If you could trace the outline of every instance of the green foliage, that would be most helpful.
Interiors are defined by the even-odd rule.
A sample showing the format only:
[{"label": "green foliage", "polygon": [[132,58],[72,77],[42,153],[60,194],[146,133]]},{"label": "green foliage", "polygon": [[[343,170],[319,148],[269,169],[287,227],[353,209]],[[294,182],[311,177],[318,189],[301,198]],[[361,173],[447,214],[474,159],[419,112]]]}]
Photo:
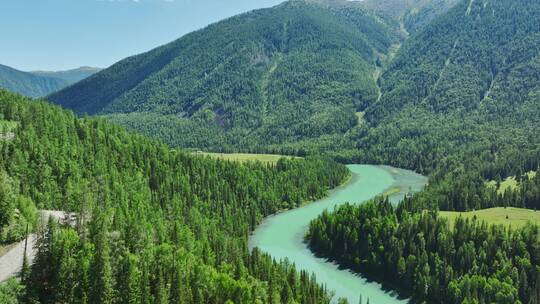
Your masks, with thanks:
[{"label": "green foliage", "polygon": [[19,194],[18,184],[4,171],[0,170],[0,244],[11,243],[23,239],[26,235],[27,229],[31,231],[37,222],[37,210],[32,200],[25,196]]},{"label": "green foliage", "polygon": [[139,135],[132,134],[101,119],[86,118],[80,119],[60,108],[0,91],[0,111],[6,120],[19,122],[16,138],[0,145],[0,169],[17,179],[18,194],[32,200],[41,208],[67,210],[78,214],[75,227],[62,226],[51,220],[46,228],[38,230],[37,254],[25,283],[25,301],[47,303],[124,303],[137,298],[140,303],[177,303],[179,298],[184,303],[223,303],[229,300],[235,303],[329,303],[329,295],[305,272],[297,273],[293,265],[277,262],[256,250],[250,253],[247,249],[247,236],[264,217],[283,209],[294,208],[307,201],[323,197],[327,191],[343,182],[349,174],[347,168],[332,161],[318,158],[298,159],[282,159],[273,164],[254,162],[242,163],[215,159],[173,150],[164,145]]},{"label": "green foliage", "polygon": [[[80,113],[105,114],[107,119],[161,139],[174,146],[223,151],[242,151],[308,155],[323,152],[342,162],[382,163],[432,174],[426,190],[406,200],[395,210],[383,200],[361,207],[344,206],[334,214],[325,213],[311,224],[309,240],[313,249],[391,285],[401,284],[401,292],[419,301],[453,303],[536,303],[540,300],[538,226],[513,229],[490,227],[476,220],[457,220],[454,230],[431,210],[467,211],[502,206],[536,209],[540,208],[540,177],[523,178],[525,172],[539,171],[540,115],[539,2],[527,0],[462,0],[450,9],[452,1],[402,1],[403,6],[391,7],[392,1],[377,1],[379,15],[339,1],[291,1],[276,7],[233,17],[144,54],[125,59],[93,77],[49,98]],[[80,301],[128,302],[130,294],[139,302],[236,303],[327,302],[327,294],[304,273],[297,274],[291,265],[277,263],[259,252],[247,253],[246,236],[264,216],[323,196],[326,190],[342,181],[347,172],[341,167],[321,159],[281,160],[275,165],[255,163],[240,164],[184,154],[122,130],[100,119],[80,118],[41,103],[10,102],[19,98],[2,92],[4,102],[2,110],[5,120],[19,123],[15,140],[2,142],[1,160],[7,177],[15,182],[13,193],[29,198],[39,206],[78,211],[81,225],[75,229],[51,226],[41,237],[38,259],[32,270],[27,296],[47,302]],[[498,180],[515,175],[519,185],[500,194],[485,181]],[[412,33],[388,65],[388,61],[399,42],[399,22]],[[14,200],[0,201],[9,219],[13,218]],[[354,113],[365,112],[360,124]],[[91,275],[93,269],[103,274],[99,279]]]},{"label": "green foliage", "polygon": [[[538,69],[538,4],[532,1],[402,1],[398,7],[393,0],[358,3],[338,1],[291,1],[279,6],[233,17],[147,53],[128,58],[87,80],[49,98],[80,113],[99,113],[122,125],[159,138],[171,145],[223,152],[249,152],[303,155],[324,153],[342,162],[382,163],[441,176],[461,166],[489,177],[482,166],[518,155],[528,162],[540,142]],[[414,32],[403,44],[392,61],[388,62],[400,41],[399,18]],[[358,111],[366,112],[361,124],[354,114]],[[377,81],[377,71],[384,71]]]},{"label": "green foliage", "polygon": [[412,296],[414,302],[445,303],[528,303],[534,296],[535,290],[530,286],[538,286],[537,276],[540,272],[540,260],[538,255],[540,246],[540,227],[530,225],[513,231],[502,226],[489,226],[477,220],[458,218],[453,228],[435,212],[410,213],[405,211],[396,212],[388,201],[381,198],[361,206],[344,205],[332,213],[326,212],[310,224],[308,237],[311,248],[320,253],[397,289],[404,295]]},{"label": "green foliage", "polygon": [[466,212],[442,211],[439,213],[441,217],[447,218],[451,228],[453,227],[456,219],[460,217],[465,218],[475,218],[480,221],[484,221],[489,224],[498,225],[502,224],[511,228],[519,228],[525,226],[527,223],[540,224],[540,213],[534,210],[509,207],[499,207],[495,208],[492,208]]},{"label": "green foliage", "polygon": [[16,304],[20,303],[19,299],[22,294],[24,288],[17,279],[11,279],[4,282],[0,284],[0,303],[7,304]]},{"label": "green foliage", "polygon": [[0,227],[8,225],[11,220],[13,216],[15,196],[13,192],[13,183],[3,171],[0,175]]},{"label": "green foliage", "polygon": [[476,158],[481,162],[490,162],[513,149],[518,152],[537,149],[539,126],[536,118],[540,116],[538,104],[539,94],[538,55],[535,51],[540,43],[537,30],[540,26],[540,9],[535,1],[496,1],[461,1],[447,13],[436,19],[405,42],[395,59],[381,77],[380,82],[383,94],[379,102],[368,108],[364,117],[368,124],[353,132],[352,140],[358,143],[357,147],[365,151],[364,159],[432,172],[443,161],[445,167],[451,161],[461,161]]}]

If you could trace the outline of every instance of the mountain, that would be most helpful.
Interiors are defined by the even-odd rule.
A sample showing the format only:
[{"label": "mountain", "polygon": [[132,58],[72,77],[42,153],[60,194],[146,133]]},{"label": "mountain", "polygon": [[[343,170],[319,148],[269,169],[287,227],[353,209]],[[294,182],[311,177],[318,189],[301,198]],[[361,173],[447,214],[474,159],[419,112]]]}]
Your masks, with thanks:
[{"label": "mountain", "polygon": [[97,68],[85,67],[64,71],[50,72],[44,71],[26,72],[20,71],[4,65],[0,65],[0,88],[3,88],[13,92],[19,93],[29,97],[43,97],[64,88],[89,76],[101,70]]},{"label": "mountain", "polygon": [[0,64],[0,88],[2,88],[31,97],[40,97],[45,96],[55,91],[57,91],[65,87],[69,84],[67,81],[57,78],[47,76],[43,76],[17,70]]},{"label": "mountain", "polygon": [[227,147],[253,149],[259,146],[301,141],[324,142],[328,136],[341,136],[358,122],[355,112],[362,111],[379,97],[375,76],[391,47],[400,42],[399,25],[392,20],[363,10],[359,5],[345,1],[289,1],[275,7],[246,13],[209,26],[149,52],[128,58],[70,87],[47,97],[51,101],[69,108],[80,114],[100,114],[124,125],[161,138],[174,146],[220,149]]},{"label": "mountain", "polygon": [[275,7],[243,14],[218,23],[149,52],[126,59],[75,85],[50,96],[50,100],[78,112],[102,115],[129,128],[157,137],[174,146],[214,150],[240,150],[276,152],[297,154],[328,153],[345,162],[384,163],[427,172],[465,160],[480,159],[489,163],[500,157],[515,158],[516,146],[533,155],[538,140],[538,90],[539,8],[535,1],[410,0],[394,6],[395,0],[356,2],[333,0],[290,1]]},{"label": "mountain", "polygon": [[71,84],[75,83],[84,79],[102,70],[99,68],[83,66],[78,68],[64,71],[33,71],[30,73],[37,75],[51,77],[61,79]]},{"label": "mountain", "polygon": [[539,2],[526,0],[512,1],[493,0],[489,1],[461,1],[454,7],[411,36],[404,44],[393,61],[384,72],[379,81],[382,93],[380,100],[369,107],[364,116],[366,123],[361,130],[355,130],[356,149],[365,150],[364,156],[372,161],[388,162],[411,168],[433,167],[445,157],[451,155],[461,155],[461,163],[465,154],[483,157],[489,162],[506,155],[517,154],[502,152],[532,149],[539,143],[540,91],[539,57],[540,41],[540,6]]}]

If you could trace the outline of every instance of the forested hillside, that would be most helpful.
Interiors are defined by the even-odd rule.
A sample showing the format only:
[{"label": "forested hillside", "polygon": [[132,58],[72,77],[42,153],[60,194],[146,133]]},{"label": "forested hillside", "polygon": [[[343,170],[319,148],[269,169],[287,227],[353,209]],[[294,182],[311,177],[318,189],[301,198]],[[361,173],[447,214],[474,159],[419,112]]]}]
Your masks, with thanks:
[{"label": "forested hillside", "polygon": [[0,88],[25,95],[31,97],[42,97],[59,90],[67,86],[68,82],[64,80],[44,75],[37,75],[27,72],[23,72],[0,64]]},{"label": "forested hillside", "polygon": [[79,114],[105,114],[109,119],[160,138],[172,145],[205,149],[234,149],[253,150],[260,146],[274,146],[301,141],[317,146],[329,141],[340,140],[345,132],[358,123],[355,112],[362,111],[377,100],[379,94],[375,75],[391,46],[400,41],[397,22],[363,11],[358,5],[345,1],[302,1],[286,2],[273,8],[254,11],[225,20],[146,53],[128,58],[97,74],[65,90],[50,96],[49,100],[74,110]]},{"label": "forested hillside", "polygon": [[513,176],[521,180],[524,172],[537,170],[540,158],[539,146],[540,142],[540,77],[537,72],[540,22],[540,8],[537,2],[521,0],[517,1],[462,1],[447,13],[438,18],[407,40],[379,81],[383,94],[380,100],[368,109],[364,117],[366,123],[350,131],[350,140],[357,143],[347,158],[345,153],[337,154],[347,160],[388,164],[417,170],[432,175],[421,207],[463,211],[489,207],[499,204],[491,188],[486,187],[486,181],[501,180]]},{"label": "forested hillside", "polygon": [[[307,240],[314,251],[381,282],[420,303],[540,303],[540,227],[531,224],[520,228],[489,225],[479,220],[458,220],[451,226],[437,211],[468,211],[496,207],[540,209],[540,2],[529,0],[387,0],[356,2],[337,0],[291,0],[277,6],[232,17],[143,54],[131,57],[47,98],[77,113],[103,116],[83,119],[57,107],[0,91],[0,244],[22,239],[27,229],[36,230],[36,209],[53,208],[78,213],[75,228],[53,223],[41,230],[36,264],[23,270],[22,285],[12,288],[22,301],[49,303],[155,303],[302,303],[328,303],[330,295],[307,272],[297,273],[293,265],[278,263],[257,250],[248,253],[247,237],[263,217],[320,197],[347,178],[348,170],[334,161],[312,156],[321,154],[342,162],[387,164],[431,175],[425,190],[392,207],[383,197],[362,206],[345,206],[332,213],[327,212],[311,223]],[[275,164],[239,163],[194,156],[129,132],[109,121],[163,140],[171,146],[223,151],[275,152],[308,156],[304,159],[282,159]]]},{"label": "forested hillside", "polygon": [[476,219],[466,220],[459,218],[453,227],[449,226],[447,220],[439,217],[436,212],[409,212],[401,208],[396,211],[387,200],[379,199],[360,206],[344,205],[333,213],[325,213],[311,223],[308,237],[311,248],[316,252],[323,255],[381,282],[407,296],[412,297],[413,303],[488,303],[509,304],[522,303],[535,304],[540,303],[540,226],[530,225],[520,229],[511,229],[500,226],[491,226]]},{"label": "forested hillside", "polygon": [[[213,150],[310,154],[327,153],[342,161],[353,162],[385,163],[429,173],[440,167],[454,167],[460,159],[477,158],[479,162],[489,162],[516,149],[535,150],[538,139],[538,67],[539,4],[533,1],[409,1],[395,7],[393,0],[361,3],[342,1],[303,1],[299,0],[237,16],[211,26],[144,54],[128,58],[92,77],[54,95],[50,99],[79,113],[100,114],[127,127],[158,137],[174,146]],[[399,49],[404,35],[403,27],[412,33]]]},{"label": "forested hillside", "polygon": [[10,124],[13,135],[0,141],[0,176],[3,181],[0,188],[1,230],[8,229],[21,220],[19,206],[57,209],[76,212],[78,218],[74,227],[49,223],[46,229],[38,229],[38,253],[34,264],[23,269],[21,301],[32,303],[225,303],[329,303],[329,294],[307,273],[297,273],[292,265],[277,262],[256,250],[250,253],[247,248],[247,236],[263,217],[283,209],[295,207],[306,201],[322,197],[328,189],[340,184],[349,175],[346,168],[331,161],[314,158],[302,159],[281,159],[276,165],[257,163],[239,163],[189,155],[139,135],[132,134],[99,118],[76,118],[72,113],[39,101],[32,101],[5,91],[0,91],[0,111],[4,125]]}]

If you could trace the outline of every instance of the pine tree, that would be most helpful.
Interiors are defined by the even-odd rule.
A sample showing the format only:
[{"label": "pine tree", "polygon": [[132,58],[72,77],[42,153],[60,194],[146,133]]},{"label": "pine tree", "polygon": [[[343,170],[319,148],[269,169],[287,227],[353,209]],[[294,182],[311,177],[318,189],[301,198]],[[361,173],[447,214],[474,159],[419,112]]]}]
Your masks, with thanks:
[{"label": "pine tree", "polygon": [[103,229],[99,233],[97,237],[96,244],[95,255],[91,267],[91,277],[90,304],[108,304],[113,303],[114,290],[113,289],[114,284],[110,260],[110,250],[107,238],[107,232],[103,224]]},{"label": "pine tree", "polygon": [[537,275],[535,285],[535,287],[532,291],[529,304],[540,304],[540,269],[537,269]]},{"label": "pine tree", "polygon": [[24,249],[23,256],[23,260],[20,277],[21,277],[21,281],[23,284],[27,284],[27,281],[30,275],[30,268],[28,262],[28,256],[27,252],[28,244],[29,230],[29,226],[27,223],[26,230],[26,235]]}]

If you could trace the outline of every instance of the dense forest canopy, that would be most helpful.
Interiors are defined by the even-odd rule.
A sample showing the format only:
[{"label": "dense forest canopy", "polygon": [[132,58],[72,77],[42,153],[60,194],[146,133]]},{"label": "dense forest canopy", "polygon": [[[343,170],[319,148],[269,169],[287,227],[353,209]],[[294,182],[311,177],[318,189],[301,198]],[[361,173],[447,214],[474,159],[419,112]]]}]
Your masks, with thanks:
[{"label": "dense forest canopy", "polygon": [[[468,220],[458,218],[454,226],[450,227],[445,219],[438,217],[437,212],[410,212],[401,206],[396,211],[387,200],[381,198],[361,206],[344,205],[333,213],[326,212],[311,223],[308,236],[309,244],[315,252],[361,272],[396,289],[403,295],[412,297],[413,303],[488,303],[509,304],[522,303],[535,304],[540,303],[540,227],[536,225],[529,225],[523,228],[514,230],[500,226],[491,226],[476,219]],[[537,179],[537,192],[540,186]]]},{"label": "dense forest canopy", "polygon": [[[0,210],[0,232],[13,230],[27,222],[34,223],[35,207],[73,211],[79,216],[75,227],[55,224],[52,220],[39,234],[37,258],[32,266],[23,270],[22,281],[26,286],[21,300],[32,303],[124,303],[128,301],[139,303],[188,303],[324,303],[329,302],[329,295],[307,272],[297,273],[293,265],[276,262],[258,251],[248,252],[246,238],[263,217],[284,209],[297,207],[304,202],[324,196],[327,190],[340,184],[349,174],[346,167],[324,159],[281,159],[277,164],[247,163],[243,164],[190,155],[141,136],[130,133],[101,119],[75,117],[72,113],[42,102],[33,101],[0,90],[0,112],[4,121],[18,123],[11,131],[15,137],[0,142]],[[26,206],[24,222],[18,209]],[[12,233],[13,237],[25,235]]]}]

